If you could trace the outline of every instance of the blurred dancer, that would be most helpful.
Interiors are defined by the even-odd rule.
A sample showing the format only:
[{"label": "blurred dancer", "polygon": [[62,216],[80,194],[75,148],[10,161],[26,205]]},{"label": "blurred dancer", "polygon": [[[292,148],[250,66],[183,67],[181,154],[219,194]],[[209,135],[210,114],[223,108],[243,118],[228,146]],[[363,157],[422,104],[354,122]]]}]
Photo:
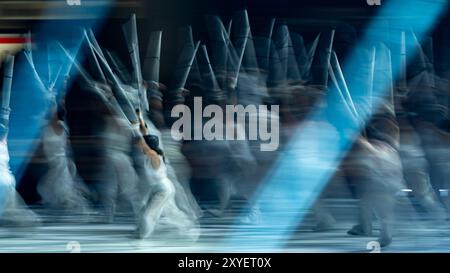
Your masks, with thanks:
[{"label": "blurred dancer", "polygon": [[85,211],[88,207],[87,199],[83,195],[86,191],[78,179],[75,165],[70,159],[67,154],[68,147],[67,144],[67,136],[68,132],[63,120],[63,114],[60,109],[51,119],[49,123],[45,128],[42,136],[43,142],[43,150],[49,165],[49,170],[40,181],[38,185],[38,191],[42,199],[43,204],[55,208],[59,208],[78,211],[81,212]]},{"label": "blurred dancer", "polygon": [[[208,209],[208,212],[217,217],[222,216],[232,204],[231,199],[237,195],[244,195],[246,198],[249,194],[241,191],[250,180],[243,175],[254,167],[253,157],[245,140],[232,141],[224,139],[235,139],[235,134],[242,136],[245,124],[234,125],[234,120],[221,119],[221,129],[231,125],[233,131],[231,136],[224,135],[229,132],[220,131],[222,140],[214,138],[209,140],[198,140],[186,141],[183,146],[183,151],[192,168],[192,183],[203,200],[207,199],[211,200],[216,195],[219,203],[217,207]],[[194,97],[202,96],[202,103],[217,106],[224,110],[227,102],[234,105],[238,102],[236,94],[240,73],[239,69],[248,39],[249,29],[248,18],[245,10],[235,13],[233,29],[236,39],[232,41],[220,18],[216,16],[207,16],[209,38],[212,43],[210,54],[203,44],[197,54],[198,75],[192,74],[190,79],[194,81]],[[203,128],[197,128],[195,121],[193,130],[203,131]],[[191,107],[193,101],[189,100],[187,104]],[[238,191],[237,186],[242,187]]]},{"label": "blurred dancer", "polygon": [[[231,198],[236,197],[244,198],[250,205],[249,212],[246,217],[246,222],[255,224],[259,223],[259,209],[251,203],[251,198],[255,185],[255,178],[256,162],[249,145],[249,141],[245,140],[245,130],[252,126],[248,124],[234,124],[234,120],[223,120],[223,126],[231,129],[233,135],[223,136],[224,140],[228,138],[233,139],[235,132],[238,137],[243,137],[243,140],[236,140],[218,141],[203,141],[202,145],[206,149],[216,148],[219,155],[225,155],[228,160],[223,163],[221,172],[216,174],[218,180],[222,180],[223,185],[217,185],[222,191],[219,199],[222,205],[219,210],[219,216],[226,208],[230,204]],[[198,62],[203,81],[203,96],[204,100],[207,104],[211,104],[224,106],[225,93],[221,90],[217,82],[215,74],[210,63],[206,46],[202,46],[198,56]],[[207,155],[207,158],[213,158],[216,156]],[[242,87],[238,87],[239,92],[242,92]],[[224,149],[224,153],[220,153],[221,149]],[[246,87],[254,88],[247,85]],[[243,105],[247,106],[248,102]],[[228,131],[223,134],[230,133]],[[241,71],[240,76],[243,75]]]},{"label": "blurred dancer", "polygon": [[[59,73],[49,80],[47,97],[50,108],[48,115],[48,123],[44,128],[42,136],[42,144],[44,153],[48,163],[48,171],[40,180],[37,187],[38,192],[42,199],[43,204],[52,208],[56,208],[84,212],[88,209],[88,203],[86,198],[83,194],[87,194],[87,189],[85,189],[77,174],[75,165],[68,155],[69,148],[67,143],[68,133],[68,129],[64,123],[65,115],[63,98],[58,104],[55,86],[59,78]],[[66,78],[60,91],[60,97],[64,96],[67,86],[65,86],[69,77],[70,66],[66,68],[63,64],[59,70],[67,69],[67,74],[61,75]],[[41,80],[36,72],[37,79],[44,85],[43,81]],[[65,64],[71,64],[68,60]]]},{"label": "blurred dancer", "polygon": [[[270,110],[269,107],[264,108],[265,100],[268,96],[266,80],[267,80],[267,71],[262,72],[258,63],[258,58],[255,44],[247,12],[247,10],[239,11],[234,14],[231,35],[235,37],[236,52],[240,52],[238,46],[243,43],[237,39],[244,38],[245,44],[242,54],[242,61],[237,79],[237,85],[235,91],[235,103],[247,107],[254,107],[259,111],[256,113],[245,113],[236,115],[238,120],[242,118],[243,123],[233,124],[235,120],[226,120],[224,125],[233,129],[238,137],[236,140],[228,141],[230,148],[232,158],[235,165],[230,167],[228,178],[232,183],[234,191],[233,196],[243,198],[248,204],[248,209],[240,220],[243,224],[260,224],[263,219],[259,206],[254,201],[254,195],[259,187],[261,182],[270,168],[270,164],[274,162],[278,146],[273,148],[276,151],[261,151],[261,145],[265,145],[262,140],[255,139],[251,139],[252,130],[256,130],[258,124],[268,124],[274,121],[278,122],[279,116]],[[273,27],[273,21],[271,21],[267,31],[270,37]],[[267,60],[269,52],[265,46],[262,54]],[[206,92],[209,93],[215,89],[213,84],[210,88],[206,88]],[[210,71],[207,75],[215,73],[210,65]],[[274,131],[279,128],[270,128]]]},{"label": "blurred dancer", "polygon": [[[322,128],[328,127],[330,132],[336,132],[329,122],[309,120],[305,119],[311,112],[317,109],[324,109],[328,106],[325,100],[325,96],[330,89],[329,77],[331,54],[334,42],[335,30],[328,30],[322,32],[313,42],[308,55],[302,55],[300,59],[308,64],[299,64],[300,79],[291,83],[292,96],[291,100],[287,100],[290,105],[293,101],[295,104],[290,107],[292,115],[296,123],[303,127],[306,122]],[[313,207],[312,212],[315,219],[315,224],[314,231],[322,231],[332,229],[336,221],[330,210],[326,206],[324,199],[329,191],[326,187]],[[306,54],[301,52],[301,46],[297,45],[297,54]],[[329,138],[331,142],[335,136],[332,135],[328,136],[324,136],[324,138]],[[308,154],[312,157],[321,157],[327,154],[320,155]],[[335,181],[340,177],[336,174],[331,181]],[[331,170],[333,173],[339,170]]]},{"label": "blurred dancer", "polygon": [[0,128],[0,225],[27,226],[38,224],[40,221],[38,217],[29,209],[15,189],[16,183],[15,179],[9,167],[9,155],[7,145],[7,140],[9,117],[11,109],[9,107],[11,87],[13,75],[14,60],[14,56],[6,55],[4,62],[4,68],[3,86],[1,92],[1,105]]},{"label": "blurred dancer", "polygon": [[[94,203],[102,207],[108,222],[113,222],[116,211],[118,205],[129,205],[136,215],[139,210],[138,180],[131,156],[134,139],[134,133],[125,117],[118,115],[115,110],[119,107],[109,86],[98,84],[79,86],[79,90],[72,90],[68,95],[66,102],[68,110],[67,115],[76,160],[80,174],[91,190],[91,197]],[[83,99],[83,105],[76,104],[77,99]]]},{"label": "blurred dancer", "polygon": [[[203,214],[191,191],[190,182],[191,170],[187,161],[181,151],[182,142],[174,140],[171,134],[171,130],[167,125],[163,111],[163,99],[170,103],[170,100],[163,95],[168,93],[167,87],[159,82],[161,39],[162,31],[151,32],[148,46],[143,73],[149,102],[149,110],[148,115],[143,115],[145,122],[152,134],[158,136],[161,149],[164,150],[165,160],[169,179],[173,182],[176,190],[175,197],[178,207],[185,213],[189,215],[194,219],[198,218]],[[195,47],[192,35],[192,30],[190,26],[180,29],[180,43],[193,48]],[[185,93],[189,92],[183,86],[180,93]],[[189,75],[191,75],[192,71],[196,65],[193,64]]]},{"label": "blurred dancer", "polygon": [[141,238],[147,238],[151,236],[157,225],[163,218],[169,225],[177,227],[184,236],[189,232],[194,231],[188,235],[193,235],[195,239],[199,234],[194,230],[197,226],[196,219],[181,211],[177,205],[175,197],[176,189],[173,183],[168,177],[167,170],[164,160],[164,154],[159,145],[158,137],[149,134],[148,128],[139,112],[140,117],[140,128],[143,138],[137,141],[137,147],[141,153],[134,156],[136,161],[140,161],[144,164],[138,164],[137,171],[139,175],[140,181],[139,187],[143,202],[143,206],[139,214],[137,231],[137,235]]},{"label": "blurred dancer", "polygon": [[[382,247],[387,246],[392,242],[392,229],[395,200],[395,193],[403,188],[403,176],[402,167],[398,151],[399,143],[399,129],[396,121],[393,101],[392,74],[390,67],[390,52],[384,44],[379,44],[372,50],[360,49],[361,69],[355,77],[351,86],[362,89],[353,91],[353,98],[359,117],[368,117],[374,111],[371,121],[366,126],[365,132],[357,138],[344,163],[344,168],[347,179],[357,186],[357,192],[360,202],[359,223],[347,232],[351,235],[363,235],[370,236],[372,232],[372,221],[374,212],[380,223],[380,229],[379,242]],[[385,84],[386,78],[389,79],[387,94]]]},{"label": "blurred dancer", "polygon": [[[420,45],[416,43],[418,54],[416,61],[411,64],[414,68],[410,70],[420,73],[419,77],[424,77],[426,83],[417,83],[413,78],[412,82],[416,82],[411,85],[412,92],[408,95],[408,86],[406,86],[407,79],[402,77],[407,75],[406,66],[399,81],[400,85],[397,90],[395,98],[396,109],[396,115],[400,130],[400,143],[399,152],[401,157],[405,182],[412,191],[412,193],[418,202],[431,216],[433,220],[441,220],[445,219],[445,211],[436,194],[431,183],[430,171],[430,165],[424,147],[424,143],[422,139],[427,136],[421,136],[415,127],[418,122],[417,115],[409,109],[405,109],[407,106],[408,96],[417,95],[417,90],[423,91],[431,88],[434,83],[434,74],[429,73],[425,55]],[[401,48],[401,58],[406,58],[405,45],[405,33],[402,31]],[[406,63],[405,59],[402,63]]]},{"label": "blurred dancer", "polygon": [[[142,117],[140,110],[131,110],[145,107],[146,103],[142,101],[139,95],[140,90],[122,84],[112,70],[96,44],[93,34],[88,40],[90,47],[95,50],[95,54],[98,58],[108,80],[112,85],[110,92],[107,87],[102,89],[108,97],[109,107],[112,111],[115,124],[120,126],[120,131],[110,131],[105,136],[106,142],[115,139],[116,148],[121,147],[120,151],[115,151],[108,149],[108,158],[113,159],[112,165],[119,167],[118,172],[115,176],[117,183],[112,184],[117,186],[116,193],[122,194],[130,202],[137,219],[137,233],[140,238],[147,238],[152,234],[162,215],[172,225],[176,226],[183,231],[190,229],[195,225],[195,221],[179,210],[175,201],[176,191],[173,182],[169,179],[165,165],[162,159],[163,152],[159,147],[159,138],[148,135],[147,126]],[[192,63],[196,49],[188,47],[183,58],[188,57]],[[108,196],[114,197],[114,189]],[[117,146],[117,141],[123,145]],[[199,236],[194,232],[194,237]]]},{"label": "blurred dancer", "polygon": [[[158,225],[163,222],[177,228],[182,235],[192,230],[197,224],[197,220],[198,216],[195,211],[195,207],[188,200],[183,187],[174,183],[171,178],[167,167],[165,153],[160,142],[160,131],[151,123],[146,123],[139,107],[139,101],[137,90],[130,86],[123,86],[131,103],[137,109],[136,114],[139,119],[139,125],[140,135],[133,137],[133,145],[129,151],[129,155],[136,173],[137,184],[136,184],[138,195],[135,192],[130,199],[135,203],[137,218],[137,236],[140,238],[147,238],[151,236]],[[189,234],[196,237],[195,232]],[[129,187],[133,187],[128,181]]]},{"label": "blurred dancer", "polygon": [[[439,193],[439,190],[445,190],[449,189],[448,177],[450,174],[450,158],[449,154],[450,140],[450,135],[447,128],[449,117],[448,100],[449,96],[448,87],[448,81],[436,76],[433,72],[434,68],[430,59],[430,52],[427,56],[423,49],[412,32],[412,38],[414,39],[418,53],[416,57],[409,68],[410,79],[408,87],[408,93],[404,96],[403,103],[405,109],[409,114],[409,119],[414,129],[418,132],[419,140],[422,145],[424,153],[424,157],[428,162],[429,181],[422,191],[428,195],[424,197],[428,205],[426,209],[431,211],[434,217],[442,220],[442,214],[440,210],[440,204],[436,201],[435,193]],[[449,199],[445,197],[442,200],[448,211],[449,207]]]}]

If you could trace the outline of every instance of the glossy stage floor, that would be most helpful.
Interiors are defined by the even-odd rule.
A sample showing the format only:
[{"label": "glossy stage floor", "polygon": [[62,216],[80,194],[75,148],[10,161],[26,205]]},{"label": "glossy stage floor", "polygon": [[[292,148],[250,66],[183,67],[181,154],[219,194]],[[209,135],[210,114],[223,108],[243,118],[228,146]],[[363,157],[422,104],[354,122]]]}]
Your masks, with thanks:
[{"label": "glossy stage floor", "polygon": [[[268,223],[263,221],[260,225],[244,225],[234,241],[239,243],[240,237],[247,242],[250,237],[251,245],[247,243],[229,245],[226,244],[243,206],[241,202],[234,202],[232,207],[226,215],[221,218],[214,217],[206,212],[201,221],[201,234],[199,239],[195,241],[185,237],[180,237],[177,233],[166,228],[164,222],[160,225],[157,232],[150,238],[143,240],[136,239],[133,235],[134,228],[132,217],[124,214],[119,214],[114,224],[103,224],[99,215],[92,214],[88,216],[68,215],[60,211],[49,211],[35,206],[34,210],[41,216],[43,223],[37,227],[28,227],[12,228],[0,227],[0,252],[161,252],[165,253],[176,252],[322,252],[328,253],[333,252],[371,252],[370,243],[376,239],[377,229],[374,233],[374,237],[355,237],[347,235],[346,231],[356,222],[357,204],[355,200],[345,199],[327,199],[326,203],[330,208],[338,221],[332,230],[317,232],[312,231],[314,224],[312,216],[307,216],[303,223],[292,229],[292,233],[284,243],[281,249],[272,248],[271,240],[277,233],[277,223]],[[397,207],[394,240],[391,246],[381,249],[381,252],[450,252],[450,226],[447,222],[437,223],[427,218],[426,214],[415,208],[414,200],[404,197],[399,199],[399,203]],[[288,209],[284,209],[282,213],[292,213]]]}]

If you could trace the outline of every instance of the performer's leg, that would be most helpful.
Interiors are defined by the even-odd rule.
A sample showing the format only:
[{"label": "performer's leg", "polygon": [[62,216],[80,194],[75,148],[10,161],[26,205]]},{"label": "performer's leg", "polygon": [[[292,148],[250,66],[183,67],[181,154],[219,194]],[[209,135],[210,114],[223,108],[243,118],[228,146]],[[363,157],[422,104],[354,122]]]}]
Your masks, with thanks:
[{"label": "performer's leg", "polygon": [[180,234],[189,238],[193,240],[197,240],[200,235],[200,231],[198,222],[190,217],[185,213],[179,209],[174,199],[168,199],[166,204],[163,210],[163,216],[167,223],[172,226],[177,228]]},{"label": "performer's leg", "polygon": [[372,199],[368,194],[364,194],[361,198],[359,202],[358,224],[354,226],[347,232],[349,235],[364,236],[371,236],[372,234],[372,222],[373,214]]},{"label": "performer's leg", "polygon": [[313,230],[316,231],[323,231],[331,229],[335,225],[336,221],[331,212],[326,206],[322,198],[319,198],[319,199],[314,206],[312,210],[316,221],[316,225]]},{"label": "performer's leg", "polygon": [[98,196],[98,202],[102,207],[102,209],[108,223],[114,222],[114,218],[116,210],[117,195],[119,191],[119,181],[120,173],[119,175],[120,168],[117,167],[118,162],[114,159],[112,155],[107,155],[108,159],[101,163],[102,165],[100,168],[98,180],[94,183],[95,190]]},{"label": "performer's leg", "polygon": [[381,193],[377,194],[373,194],[370,198],[376,215],[379,221],[380,225],[380,229],[379,242],[381,247],[384,247],[390,245],[392,241],[392,232],[393,218],[395,203],[395,198],[392,194],[386,193]]},{"label": "performer's leg", "polygon": [[427,172],[419,166],[414,167],[404,164],[404,177],[409,187],[411,187],[413,195],[417,200],[420,205],[431,215],[434,220],[441,220],[445,219],[445,210],[441,203],[440,203],[436,194],[430,183],[430,180]]},{"label": "performer's leg", "polygon": [[217,217],[221,217],[229,207],[231,203],[232,187],[232,182],[227,179],[226,177],[221,177],[219,176],[213,179],[217,192],[219,204],[217,209],[210,209],[207,211],[213,215],[213,216]]},{"label": "performer's leg", "polygon": [[174,198],[175,192],[174,187],[167,183],[164,183],[164,181],[158,181],[157,189],[156,187],[153,193],[148,197],[146,205],[141,209],[138,225],[137,232],[138,238],[146,238],[150,236],[153,232],[157,223],[160,218],[168,200]]},{"label": "performer's leg", "polygon": [[41,221],[37,215],[33,211],[28,208],[23,200],[13,187],[9,185],[9,186],[3,188],[4,199],[3,204],[5,205],[1,208],[0,215],[0,225],[7,226],[32,226],[39,225]]}]

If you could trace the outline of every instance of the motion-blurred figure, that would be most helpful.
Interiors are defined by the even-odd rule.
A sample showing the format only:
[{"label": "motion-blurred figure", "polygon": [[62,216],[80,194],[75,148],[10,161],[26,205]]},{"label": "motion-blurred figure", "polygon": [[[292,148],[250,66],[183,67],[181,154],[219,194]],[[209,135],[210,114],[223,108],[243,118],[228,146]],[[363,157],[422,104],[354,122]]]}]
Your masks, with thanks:
[{"label": "motion-blurred figure", "polygon": [[[406,83],[407,67],[405,67],[397,89],[395,95],[395,105],[396,115],[400,130],[400,143],[399,152],[402,162],[404,178],[407,185],[412,191],[413,195],[421,206],[430,214],[433,220],[445,220],[445,211],[432,185],[431,180],[433,170],[430,168],[429,159],[426,155],[423,138],[427,136],[421,136],[421,133],[416,126],[420,122],[414,109],[409,109],[408,100],[408,96],[417,96],[419,92],[427,92],[434,84],[434,75],[429,72],[426,60],[427,58],[416,40],[416,45],[418,50],[417,56],[410,66],[413,66],[412,72],[420,73],[411,80],[410,91]],[[406,59],[405,39],[406,39],[405,32],[402,32],[400,59]],[[421,81],[417,82],[418,78],[422,78],[426,81]],[[401,61],[406,64],[406,60]],[[421,132],[427,134],[429,132]]]},{"label": "motion-blurred figure", "polygon": [[[425,190],[429,191],[428,198],[434,201],[427,201],[435,203],[434,216],[441,220],[446,217],[435,208],[439,208],[440,204],[436,201],[437,197],[431,198],[441,190],[445,190],[449,189],[448,178],[450,174],[450,158],[449,154],[450,148],[450,135],[448,131],[449,110],[448,105],[449,94],[448,87],[448,80],[439,77],[435,75],[431,53],[426,54],[425,48],[422,47],[413,33],[412,34],[417,50],[417,56],[413,60],[409,68],[408,72],[410,79],[408,87],[408,93],[404,95],[403,105],[405,109],[409,114],[412,126],[418,134],[424,152],[424,156],[428,163],[429,183],[433,188]],[[449,207],[449,198],[444,196],[442,200],[448,211]]]},{"label": "motion-blurred figure", "polygon": [[7,141],[9,117],[11,110],[9,106],[10,100],[11,85],[13,77],[14,56],[7,55],[3,64],[4,68],[3,86],[1,92],[1,105],[0,128],[0,225],[27,226],[38,224],[40,221],[38,217],[29,209],[15,189],[16,183],[14,176],[10,170],[9,161],[9,157]]},{"label": "motion-blurred figure", "polygon": [[44,129],[42,136],[43,148],[48,164],[48,171],[40,180],[37,189],[42,199],[43,204],[55,209],[61,209],[72,210],[78,212],[86,212],[89,206],[87,199],[84,195],[88,192],[84,187],[77,174],[76,167],[68,155],[68,149],[67,140],[68,132],[63,120],[63,114],[61,110],[54,112],[49,123]]},{"label": "motion-blurred figure", "polygon": [[175,197],[176,191],[174,184],[168,177],[167,169],[164,160],[164,154],[159,145],[158,137],[150,134],[141,115],[140,117],[140,128],[143,138],[137,142],[138,148],[142,154],[135,154],[135,160],[142,161],[138,166],[138,171],[140,178],[140,183],[139,187],[143,202],[143,206],[140,211],[138,217],[137,235],[141,238],[147,238],[151,236],[157,225],[162,220],[178,229],[182,235],[190,235],[195,239],[199,236],[196,219],[183,212],[177,205]]},{"label": "motion-blurred figure", "polygon": [[[35,74],[36,80],[40,82],[42,87],[46,87],[47,91],[44,95],[50,108],[47,114],[47,123],[43,129],[42,138],[42,147],[48,166],[48,171],[40,180],[38,184],[37,189],[44,205],[54,209],[72,210],[78,212],[88,212],[88,202],[85,196],[88,190],[84,187],[84,183],[78,178],[76,167],[69,155],[70,150],[67,142],[68,136],[68,129],[65,123],[64,97],[70,77],[69,73],[72,65],[71,61],[65,58],[59,59],[53,59],[58,51],[58,48],[49,48],[48,57],[48,65],[49,81],[47,86],[35,70]],[[50,73],[54,70],[60,71],[58,73]],[[27,59],[32,62],[32,58]],[[56,52],[49,52],[53,50]]]},{"label": "motion-blurred figure", "polygon": [[[361,69],[356,76],[351,86],[354,90],[352,94],[358,114],[362,117],[367,117],[373,111],[372,117],[361,136],[358,136],[344,163],[344,169],[347,177],[356,187],[360,202],[359,223],[349,230],[347,234],[371,236],[372,232],[373,213],[377,216],[380,224],[379,242],[382,247],[390,245],[392,238],[392,227],[394,218],[395,194],[404,187],[402,165],[398,151],[399,145],[399,129],[396,120],[393,100],[392,77],[390,58],[390,50],[382,43],[370,50],[364,49],[359,50],[360,55]],[[384,84],[388,78],[388,85]]]}]

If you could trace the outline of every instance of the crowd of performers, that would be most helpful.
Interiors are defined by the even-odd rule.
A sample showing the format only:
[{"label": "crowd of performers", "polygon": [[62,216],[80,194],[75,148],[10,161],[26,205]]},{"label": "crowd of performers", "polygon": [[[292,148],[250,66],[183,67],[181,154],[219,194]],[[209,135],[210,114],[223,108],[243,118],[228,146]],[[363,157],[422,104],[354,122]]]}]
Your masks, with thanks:
[{"label": "crowd of performers", "polygon": [[[228,25],[216,16],[206,16],[209,39],[206,44],[195,42],[190,26],[180,30],[178,62],[168,83],[160,83],[159,75],[162,31],[150,32],[147,50],[139,50],[135,15],[123,27],[132,68],[131,73],[117,54],[99,45],[92,31],[85,29],[80,43],[69,49],[56,41],[49,47],[59,58],[47,62],[59,68],[49,81],[44,80],[34,66],[33,49],[28,45],[21,53],[35,72],[34,78],[48,98],[50,109],[40,138],[49,170],[40,178],[37,188],[43,206],[80,213],[101,213],[106,221],[112,223],[118,210],[127,210],[135,216],[136,236],[149,239],[160,222],[172,224],[181,234],[195,237],[202,233],[198,220],[206,213],[220,218],[227,211],[233,197],[238,196],[248,201],[248,209],[241,221],[247,224],[258,224],[264,221],[264,214],[254,202],[252,197],[287,143],[294,137],[294,128],[312,122],[332,128],[340,139],[352,135],[337,124],[345,120],[361,125],[361,131],[352,139],[353,145],[336,169],[330,183],[343,180],[360,203],[359,222],[348,231],[349,235],[372,236],[372,221],[378,219],[380,226],[379,240],[382,247],[391,244],[396,193],[409,188],[416,199],[435,221],[446,222],[449,208],[449,199],[440,195],[439,190],[448,189],[450,167],[449,104],[449,81],[435,73],[431,41],[419,42],[412,31],[403,31],[399,38],[400,54],[392,54],[388,46],[381,41],[356,49],[359,67],[351,71],[343,71],[334,46],[335,30],[324,30],[314,39],[307,41],[298,33],[291,31],[286,24],[269,21],[266,28],[257,35],[252,34],[246,11],[238,11]],[[207,140],[175,141],[171,135],[171,109],[176,105],[192,105],[194,97],[202,97],[204,105],[280,105],[279,114],[268,110],[265,116],[280,119],[280,151],[266,152],[260,150],[260,141],[238,140],[229,141]],[[21,75],[13,75],[14,56],[6,56],[3,61],[4,78],[1,99],[1,143],[0,147],[1,225],[27,225],[40,224],[39,217],[27,207],[15,189],[15,179],[10,170],[7,144],[11,82]],[[317,221],[316,230],[326,230],[333,227],[335,219],[320,199],[311,210]],[[202,199],[190,189],[193,184],[218,198],[218,207],[201,209]],[[410,38],[415,42],[416,57],[406,66],[405,41]],[[391,61],[398,56],[404,64],[399,82],[394,80]],[[327,120],[311,121],[307,116],[318,107],[328,113]],[[246,130],[250,124],[243,124],[235,130]],[[372,92],[382,87],[385,92]],[[138,55],[145,51],[145,59]]]}]

